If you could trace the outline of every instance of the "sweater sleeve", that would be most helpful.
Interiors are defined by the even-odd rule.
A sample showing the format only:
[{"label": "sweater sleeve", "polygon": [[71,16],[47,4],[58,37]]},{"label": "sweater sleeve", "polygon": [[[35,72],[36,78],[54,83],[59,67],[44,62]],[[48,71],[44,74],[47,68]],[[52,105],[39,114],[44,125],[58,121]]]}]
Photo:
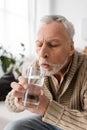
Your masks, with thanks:
[{"label": "sweater sleeve", "polygon": [[15,98],[12,94],[12,90],[11,93],[10,91],[6,97],[5,104],[8,110],[12,112],[19,112],[24,111],[16,107],[15,103],[14,102]]},{"label": "sweater sleeve", "polygon": [[86,112],[80,112],[76,110],[72,110],[66,107],[65,107],[62,105],[54,101],[51,101],[43,118],[43,122],[44,121],[51,124],[55,125],[65,130],[77,130],[75,129],[80,130],[87,130],[87,112],[85,115],[84,113]]}]

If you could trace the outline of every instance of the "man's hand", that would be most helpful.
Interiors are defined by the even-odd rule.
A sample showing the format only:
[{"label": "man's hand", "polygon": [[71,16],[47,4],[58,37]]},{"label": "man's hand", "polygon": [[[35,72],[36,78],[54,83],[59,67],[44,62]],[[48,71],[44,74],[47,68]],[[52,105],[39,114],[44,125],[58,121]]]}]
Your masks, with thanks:
[{"label": "man's hand", "polygon": [[18,83],[14,82],[11,83],[11,87],[13,88],[12,93],[14,97],[15,95],[15,104],[19,109],[24,110],[25,110],[25,109],[37,114],[42,115],[43,116],[48,106],[50,101],[49,100],[45,95],[42,88],[33,86],[33,85],[29,86],[31,89],[33,87],[33,92],[32,90],[33,93],[31,94],[37,94],[39,97],[39,105],[38,106],[33,108],[29,107],[24,107],[22,103],[23,98],[27,88],[28,88],[28,84],[27,79],[21,76],[21,78],[20,76],[18,80],[20,81]]}]

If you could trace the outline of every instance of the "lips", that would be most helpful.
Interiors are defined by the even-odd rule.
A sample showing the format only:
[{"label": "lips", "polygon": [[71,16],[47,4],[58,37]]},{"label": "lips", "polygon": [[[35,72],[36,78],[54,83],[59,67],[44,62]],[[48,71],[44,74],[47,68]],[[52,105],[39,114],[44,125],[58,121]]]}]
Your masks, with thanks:
[{"label": "lips", "polygon": [[48,69],[50,66],[51,65],[45,64],[41,64],[41,67],[45,69]]}]

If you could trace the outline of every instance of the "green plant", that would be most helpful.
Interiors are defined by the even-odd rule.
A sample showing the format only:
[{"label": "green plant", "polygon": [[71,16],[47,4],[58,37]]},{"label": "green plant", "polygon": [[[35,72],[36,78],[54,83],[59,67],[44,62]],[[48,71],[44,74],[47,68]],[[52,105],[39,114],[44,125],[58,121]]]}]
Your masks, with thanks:
[{"label": "green plant", "polygon": [[22,66],[24,61],[25,55],[23,53],[25,51],[25,47],[23,43],[20,44],[22,49],[22,53],[20,53],[19,52],[19,57],[20,57],[18,61],[18,58],[15,56],[10,52],[5,49],[4,49],[2,45],[0,45],[0,61],[1,67],[3,72],[5,73],[9,71],[10,71],[17,74],[17,76],[20,76],[21,74],[21,69],[20,69]]}]

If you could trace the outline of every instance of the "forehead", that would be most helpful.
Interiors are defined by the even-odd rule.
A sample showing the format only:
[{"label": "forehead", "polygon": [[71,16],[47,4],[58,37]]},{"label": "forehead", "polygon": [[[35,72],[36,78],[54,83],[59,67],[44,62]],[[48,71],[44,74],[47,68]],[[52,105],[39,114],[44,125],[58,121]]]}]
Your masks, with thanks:
[{"label": "forehead", "polygon": [[66,29],[62,23],[54,21],[53,21],[49,23],[45,23],[41,25],[37,34],[37,38],[40,39],[43,37],[45,38],[49,38],[52,37],[50,38],[55,37],[66,37],[67,36],[67,32]]}]

